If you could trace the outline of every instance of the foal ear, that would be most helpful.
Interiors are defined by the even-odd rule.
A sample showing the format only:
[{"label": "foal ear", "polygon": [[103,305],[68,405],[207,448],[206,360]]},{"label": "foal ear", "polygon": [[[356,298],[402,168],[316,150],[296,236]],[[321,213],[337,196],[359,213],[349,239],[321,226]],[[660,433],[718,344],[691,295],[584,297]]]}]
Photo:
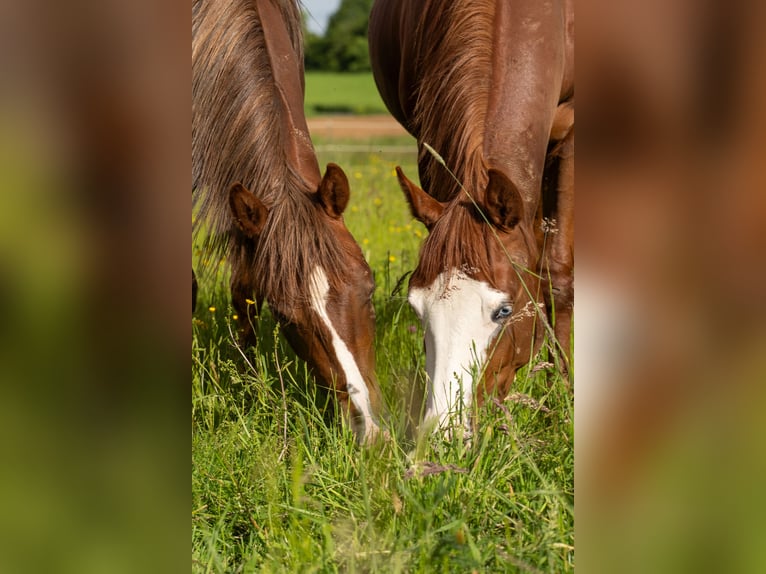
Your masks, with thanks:
[{"label": "foal ear", "polygon": [[444,205],[432,197],[422,189],[407,178],[400,167],[396,166],[397,177],[401,188],[409,204],[411,213],[415,218],[425,225],[429,231],[441,216],[444,210]]},{"label": "foal ear", "polygon": [[513,229],[520,221],[524,212],[524,206],[522,198],[518,190],[511,180],[500,171],[495,169],[489,169],[489,180],[486,192],[485,208],[489,221],[498,228],[508,230]]},{"label": "foal ear", "polygon": [[336,219],[341,217],[348,204],[350,193],[348,181],[344,171],[336,164],[332,163],[328,163],[325,173],[318,190],[318,198],[327,215]]},{"label": "foal ear", "polygon": [[264,228],[268,214],[268,209],[255,195],[251,193],[240,183],[236,183],[231,188],[229,194],[229,205],[233,216],[239,228],[243,231],[245,235],[253,239],[257,238]]}]

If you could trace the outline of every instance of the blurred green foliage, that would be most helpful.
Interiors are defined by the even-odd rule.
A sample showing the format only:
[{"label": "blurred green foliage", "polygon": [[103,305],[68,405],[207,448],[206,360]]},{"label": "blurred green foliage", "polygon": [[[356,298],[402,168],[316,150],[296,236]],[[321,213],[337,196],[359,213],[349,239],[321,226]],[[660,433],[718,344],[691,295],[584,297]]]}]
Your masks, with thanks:
[{"label": "blurred green foliage", "polygon": [[321,70],[335,72],[362,72],[371,70],[368,51],[367,32],[370,11],[372,6],[372,0],[342,0],[338,10],[330,17],[326,32],[320,36],[304,28],[305,46],[305,69],[310,70]]}]

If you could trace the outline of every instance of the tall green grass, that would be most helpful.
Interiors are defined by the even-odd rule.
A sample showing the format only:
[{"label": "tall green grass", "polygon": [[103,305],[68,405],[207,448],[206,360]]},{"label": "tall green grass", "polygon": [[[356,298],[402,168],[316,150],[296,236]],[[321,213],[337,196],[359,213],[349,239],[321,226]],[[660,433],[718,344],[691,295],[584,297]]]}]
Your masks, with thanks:
[{"label": "tall green grass", "polygon": [[377,350],[378,375],[385,402],[391,441],[361,449],[327,406],[328,397],[313,381],[278,333],[266,307],[258,324],[258,344],[254,349],[238,350],[231,333],[234,324],[225,281],[203,283],[193,326],[192,373],[192,568],[194,572],[571,572],[573,568],[573,415],[571,394],[559,375],[544,365],[545,352],[531,363],[543,368],[520,371],[508,401],[488,401],[480,413],[481,424],[470,443],[434,436],[417,438],[410,429],[419,416],[425,369],[421,327],[406,300],[406,273],[413,269],[425,230],[411,218],[392,171],[397,163],[415,177],[415,153],[395,157],[382,153],[324,152],[319,144],[320,165],[333,160],[344,167],[353,189],[345,221],[367,256],[376,278]]}]

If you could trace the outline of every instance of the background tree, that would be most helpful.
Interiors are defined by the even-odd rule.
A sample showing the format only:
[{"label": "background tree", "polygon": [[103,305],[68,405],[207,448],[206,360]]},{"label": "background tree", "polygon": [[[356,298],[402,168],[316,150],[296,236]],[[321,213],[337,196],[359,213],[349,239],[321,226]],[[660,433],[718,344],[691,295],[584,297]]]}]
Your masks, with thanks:
[{"label": "background tree", "polygon": [[303,9],[303,26],[304,48],[304,66],[306,70],[322,70],[326,68],[325,61],[325,54],[327,50],[325,43],[324,37],[314,32],[309,29],[307,23],[310,17],[307,12]]},{"label": "background tree", "polygon": [[306,31],[305,38],[305,68],[311,70],[321,70],[339,72],[355,72],[370,71],[370,66],[367,39],[367,30],[370,12],[373,0],[342,0],[337,11],[330,17],[325,35],[322,36]]}]

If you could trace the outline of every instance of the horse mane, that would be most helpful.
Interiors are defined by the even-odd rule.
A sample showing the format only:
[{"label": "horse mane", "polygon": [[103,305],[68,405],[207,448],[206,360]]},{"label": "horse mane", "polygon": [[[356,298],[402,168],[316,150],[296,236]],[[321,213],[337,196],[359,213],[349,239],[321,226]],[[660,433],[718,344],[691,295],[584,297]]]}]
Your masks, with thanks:
[{"label": "horse mane", "polygon": [[482,193],[487,182],[487,171],[483,156],[484,129],[491,86],[491,75],[486,72],[492,68],[494,2],[490,0],[458,0],[454,2],[429,2],[419,19],[415,36],[414,53],[419,54],[418,68],[429,72],[420,76],[414,109],[413,126],[419,141],[427,143],[439,153],[455,175],[456,179],[421,145],[419,152],[421,182],[428,193],[441,201],[450,201],[460,193],[460,184],[473,193]]},{"label": "horse mane", "polygon": [[[496,264],[492,259],[491,245],[500,240],[493,225],[487,222],[479,207],[469,200],[454,200],[447,205],[443,214],[430,231],[421,248],[419,259],[418,280],[429,283],[440,274],[451,269],[458,269],[470,277],[482,273],[492,287],[501,288],[493,282],[494,274],[490,272]],[[526,251],[520,254],[529,260],[513,259],[513,263],[529,268],[535,264],[539,257],[539,250],[531,227],[518,224],[517,229],[526,247]],[[511,256],[504,253],[500,257]]]},{"label": "horse mane", "polygon": [[451,3],[429,2],[419,17],[413,51],[419,54],[418,68],[429,72],[420,75],[414,110],[413,127],[419,142],[425,142],[440,154],[449,170],[421,144],[419,152],[419,167],[421,182],[425,191],[440,201],[449,202],[443,215],[430,232],[421,249],[419,274],[431,280],[446,269],[458,268],[470,275],[481,272],[490,277],[491,264],[488,246],[495,239],[490,226],[486,223],[473,202],[481,205],[488,178],[483,152],[485,125],[492,81],[491,77],[495,2],[488,0],[459,0]]},{"label": "horse mane", "polygon": [[265,299],[274,310],[284,313],[281,305],[307,305],[309,291],[308,280],[318,264],[324,268],[329,284],[336,288],[347,271],[342,265],[348,258],[347,247],[334,239],[320,213],[306,195],[291,194],[269,211],[267,222],[257,243],[245,238],[239,229],[233,230],[228,246],[227,260],[231,268],[238,271],[246,279],[245,283],[253,286],[255,292]]},{"label": "horse mane", "polygon": [[[201,239],[203,269],[225,258],[234,272],[247,273],[256,292],[268,301],[295,301],[305,293],[304,281],[320,261],[331,281],[341,275],[342,248],[332,237],[315,204],[314,191],[295,170],[286,153],[291,134],[287,133],[282,118],[287,113],[272,71],[259,15],[253,0],[194,0],[192,6],[193,27],[192,60],[192,149],[193,235]],[[239,181],[270,209],[266,224],[258,242],[248,241],[237,227],[229,208],[229,189]],[[273,0],[280,12],[298,62],[302,67],[303,51],[300,8],[297,0]],[[303,86],[301,66],[294,71]],[[302,108],[291,113],[304,115]]]},{"label": "horse mane", "polygon": [[[440,274],[456,267],[470,277],[480,271],[491,277],[489,271],[491,267],[488,245],[493,240],[490,226],[483,219],[477,208],[468,201],[455,201],[448,204],[443,215],[430,231],[421,248],[417,273],[429,283]],[[476,240],[477,234],[483,240]]]}]

